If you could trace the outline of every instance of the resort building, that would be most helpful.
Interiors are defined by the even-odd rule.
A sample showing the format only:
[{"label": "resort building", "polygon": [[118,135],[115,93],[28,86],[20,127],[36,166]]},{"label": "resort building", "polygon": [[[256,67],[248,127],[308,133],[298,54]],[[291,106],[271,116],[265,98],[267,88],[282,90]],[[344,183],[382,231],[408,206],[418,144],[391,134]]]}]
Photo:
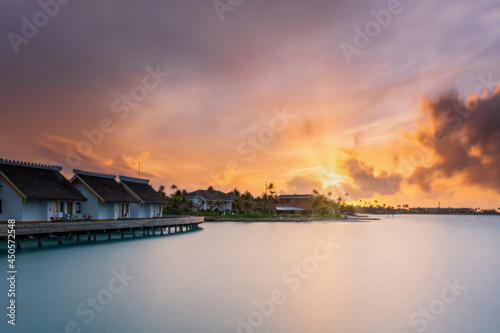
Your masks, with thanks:
[{"label": "resort building", "polygon": [[281,195],[278,197],[279,203],[276,204],[274,208],[273,213],[279,215],[283,213],[293,214],[297,211],[304,215],[308,215],[312,214],[312,203],[314,196],[313,194],[293,194],[291,195]]},{"label": "resort building", "polygon": [[117,175],[112,175],[76,170],[73,170],[75,174],[70,181],[88,200],[83,204],[82,213],[88,216],[95,220],[111,220],[131,217],[131,205],[141,203],[121,185],[115,180]]},{"label": "resort building", "polygon": [[88,199],[60,173],[63,167],[0,159],[0,221],[6,221],[10,219],[14,219],[18,222],[42,222],[67,219],[69,215],[78,214]]},{"label": "resort building", "polygon": [[[190,201],[195,205],[195,209],[200,210],[209,210],[218,209],[221,211],[227,210],[231,211],[232,207],[233,195],[229,193],[225,193],[220,191],[214,190],[198,190],[188,194],[185,198]],[[223,204],[217,207],[217,202]]]},{"label": "resort building", "polygon": [[146,218],[163,217],[163,205],[167,204],[167,200],[164,198],[149,185],[149,180],[129,177],[120,175],[119,177],[121,185],[133,196],[140,202],[136,203],[132,203],[130,206],[130,217],[135,218]]}]

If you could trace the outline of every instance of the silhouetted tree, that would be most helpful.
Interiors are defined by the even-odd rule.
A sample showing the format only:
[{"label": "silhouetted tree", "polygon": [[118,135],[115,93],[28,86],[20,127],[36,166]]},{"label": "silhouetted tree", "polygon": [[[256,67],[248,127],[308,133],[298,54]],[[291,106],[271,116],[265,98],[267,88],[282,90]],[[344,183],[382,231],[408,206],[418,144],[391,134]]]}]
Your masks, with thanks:
[{"label": "silhouetted tree", "polygon": [[167,196],[166,192],[165,191],[165,186],[163,185],[161,185],[158,190],[157,193],[158,193],[164,198],[168,197]]}]

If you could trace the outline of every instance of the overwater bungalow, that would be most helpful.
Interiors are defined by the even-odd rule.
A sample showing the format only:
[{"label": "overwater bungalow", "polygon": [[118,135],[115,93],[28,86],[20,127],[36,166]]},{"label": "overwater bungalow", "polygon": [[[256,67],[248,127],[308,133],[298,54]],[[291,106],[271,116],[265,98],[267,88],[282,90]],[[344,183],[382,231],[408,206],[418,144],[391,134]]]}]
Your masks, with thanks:
[{"label": "overwater bungalow", "polygon": [[140,202],[136,203],[132,203],[130,207],[130,215],[134,218],[146,218],[163,217],[163,205],[167,204],[167,200],[164,198],[149,185],[149,180],[124,176],[120,175],[119,177],[121,185],[133,196]]},{"label": "overwater bungalow", "polygon": [[88,199],[83,205],[82,210],[84,214],[91,216],[93,220],[109,220],[127,218],[131,218],[131,205],[141,203],[138,199],[131,194],[121,185],[116,180],[116,175],[98,173],[74,169],[74,175],[70,182]]},{"label": "overwater bungalow", "polygon": [[9,219],[14,219],[19,222],[45,222],[55,220],[62,220],[74,214],[79,213],[83,205],[87,202],[87,198],[60,173],[62,166],[56,166],[0,159],[0,221],[5,221]]}]

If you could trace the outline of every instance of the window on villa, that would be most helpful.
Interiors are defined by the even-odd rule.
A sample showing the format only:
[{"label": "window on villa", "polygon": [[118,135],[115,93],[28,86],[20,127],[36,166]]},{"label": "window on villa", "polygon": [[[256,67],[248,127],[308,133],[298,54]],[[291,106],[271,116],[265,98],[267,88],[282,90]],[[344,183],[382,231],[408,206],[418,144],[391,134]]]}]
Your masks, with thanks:
[{"label": "window on villa", "polygon": [[2,214],[2,201],[0,198],[0,214]]},{"label": "window on villa", "polygon": [[80,202],[76,202],[75,207],[75,209],[76,213],[81,213],[81,204]]},{"label": "window on villa", "polygon": [[60,202],[59,207],[59,212],[64,212],[64,202]]}]

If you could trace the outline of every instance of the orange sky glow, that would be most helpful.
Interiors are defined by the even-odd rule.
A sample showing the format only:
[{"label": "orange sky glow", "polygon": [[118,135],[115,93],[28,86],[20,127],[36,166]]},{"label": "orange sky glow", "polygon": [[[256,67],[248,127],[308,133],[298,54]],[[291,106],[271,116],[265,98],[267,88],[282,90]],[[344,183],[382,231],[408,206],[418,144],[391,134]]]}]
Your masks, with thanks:
[{"label": "orange sky glow", "polygon": [[[348,193],[348,202],[435,207],[478,207],[492,209],[500,207],[499,145],[500,95],[497,36],[500,31],[498,7],[476,6],[467,1],[411,2],[411,8],[392,18],[392,22],[365,48],[348,59],[339,46],[344,42],[354,44],[354,28],[370,21],[370,10],[383,8],[385,2],[345,3],[318,2],[317,7],[297,1],[269,4],[246,2],[221,20],[210,4],[194,8],[177,0],[137,10],[132,4],[109,5],[71,4],[16,54],[6,38],[3,49],[6,72],[1,80],[3,108],[0,158],[63,165],[63,172],[69,179],[73,168],[138,177],[140,161],[141,178],[149,178],[154,187],[175,185],[189,191],[212,186],[227,193],[235,188],[261,195],[266,183],[273,182],[280,193],[310,193],[313,189],[343,197]],[[36,9],[36,4],[15,4],[3,22],[4,35],[21,27],[16,18]],[[96,27],[75,18],[92,14]],[[444,15],[453,6],[454,16]]]}]

